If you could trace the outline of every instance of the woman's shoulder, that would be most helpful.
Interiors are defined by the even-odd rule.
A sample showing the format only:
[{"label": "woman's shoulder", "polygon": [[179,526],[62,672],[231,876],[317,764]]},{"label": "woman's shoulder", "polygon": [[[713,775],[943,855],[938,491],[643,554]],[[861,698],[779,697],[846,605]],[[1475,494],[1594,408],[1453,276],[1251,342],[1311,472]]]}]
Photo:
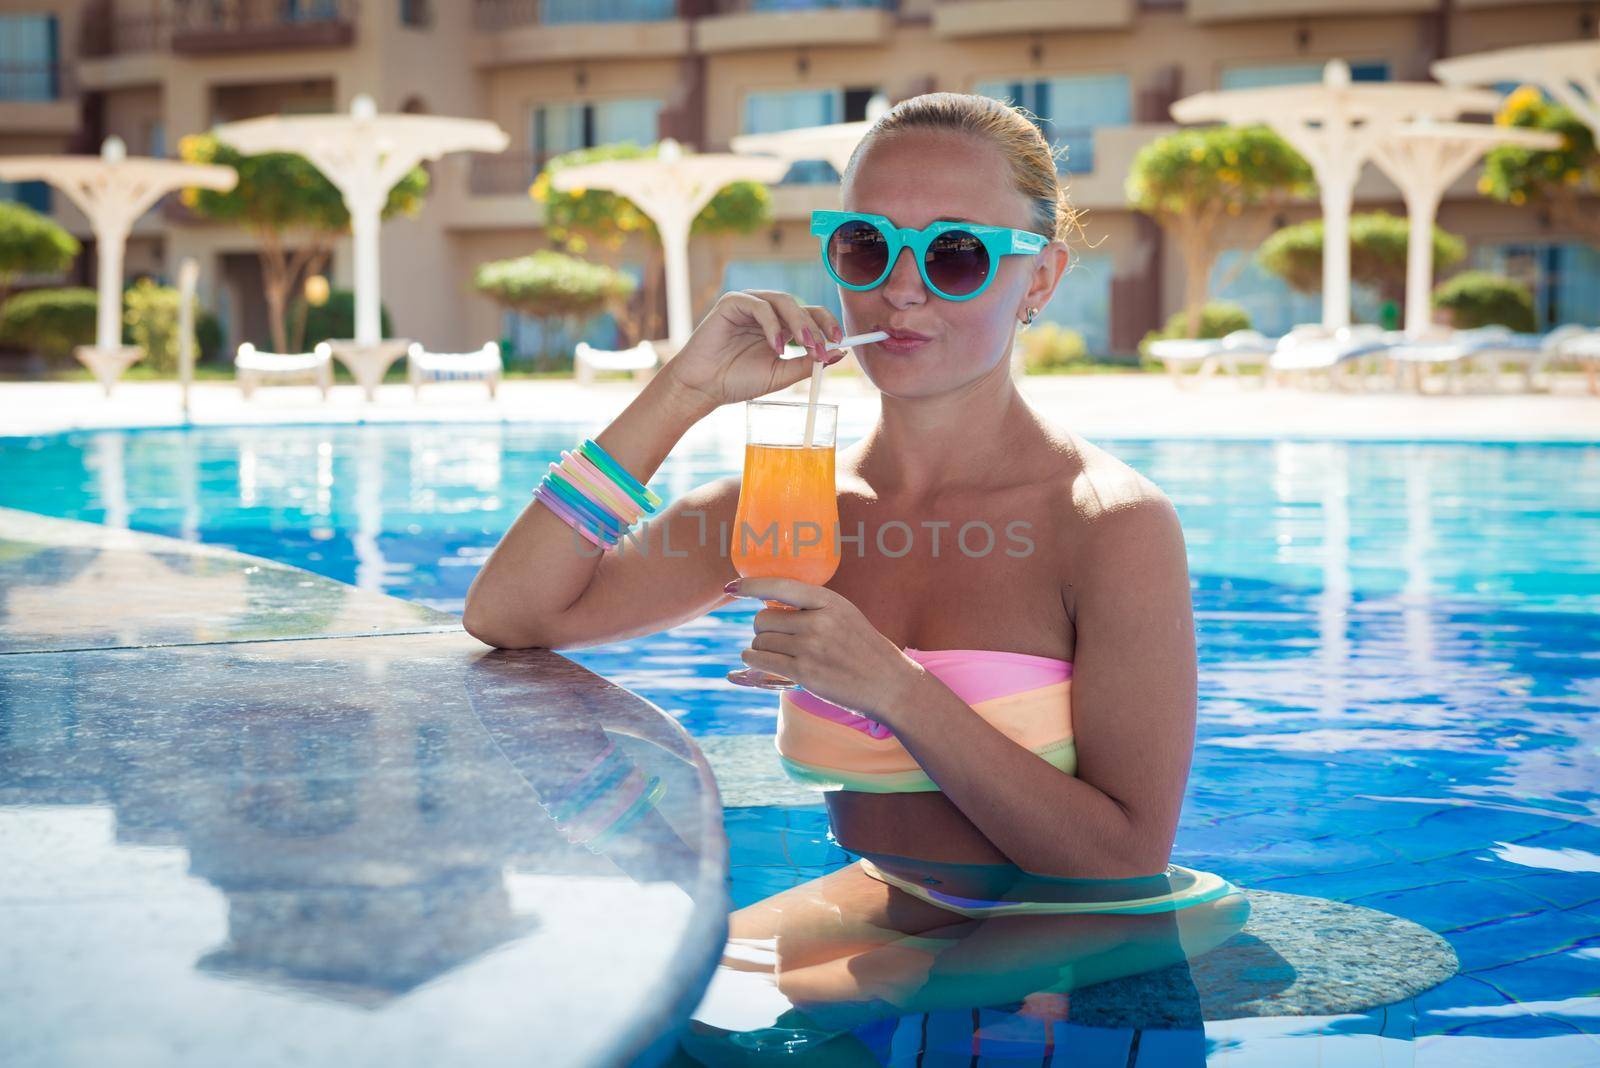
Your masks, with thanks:
[{"label": "woman's shoulder", "polygon": [[1133,537],[1142,543],[1151,538],[1159,539],[1176,528],[1176,511],[1167,495],[1152,480],[1115,455],[1076,434],[1066,433],[1067,454],[1061,466],[1061,488],[1059,506],[1089,545],[1124,542]]}]

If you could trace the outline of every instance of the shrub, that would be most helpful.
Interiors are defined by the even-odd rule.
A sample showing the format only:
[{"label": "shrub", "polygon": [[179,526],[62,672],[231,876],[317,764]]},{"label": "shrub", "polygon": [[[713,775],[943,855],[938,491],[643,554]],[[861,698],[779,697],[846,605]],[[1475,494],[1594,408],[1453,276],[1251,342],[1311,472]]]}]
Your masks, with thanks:
[{"label": "shrub", "polygon": [[[1252,325],[1249,315],[1241,306],[1230,302],[1211,302],[1203,307],[1197,337],[1204,339],[1221,338],[1237,330],[1251,329]],[[1148,345],[1157,340],[1188,337],[1186,312],[1180,311],[1173,314],[1161,329],[1147,333],[1139,345],[1140,356],[1148,359]]]},{"label": "shrub", "polygon": [[1433,305],[1450,311],[1452,326],[1464,329],[1495,325],[1502,325],[1518,332],[1533,332],[1537,329],[1532,294],[1527,286],[1514,280],[1485,271],[1467,271],[1453,277],[1437,287],[1433,295]]},{"label": "shrub", "polygon": [[203,309],[198,312],[195,322],[195,335],[200,361],[210,363],[217,362],[221,359],[224,342],[223,332],[219,319],[212,313]]},{"label": "shrub", "polygon": [[4,301],[16,276],[23,274],[45,274],[64,270],[69,267],[80,250],[79,242],[51,219],[22,204],[0,200],[0,304]]},{"label": "shrub", "polygon": [[[322,305],[307,306],[303,297],[296,299],[289,309],[285,335],[292,337],[294,320],[301,314],[306,315],[302,350],[309,351],[323,340],[353,338],[355,331],[355,300],[353,291],[337,289],[330,291],[328,298]],[[392,337],[392,326],[386,306],[380,306],[380,333],[384,338]]]},{"label": "shrub", "polygon": [[125,336],[145,350],[145,366],[159,374],[176,373],[178,357],[180,294],[175,288],[159,286],[150,278],[143,278],[124,292],[124,316]]},{"label": "shrub", "polygon": [[[1409,221],[1382,211],[1354,215],[1350,220],[1350,264],[1352,281],[1376,286],[1384,296],[1397,300],[1403,296],[1409,239]],[[1268,238],[1257,251],[1257,262],[1299,292],[1318,293],[1322,287],[1324,224],[1320,218],[1282,228]],[[1432,260],[1436,271],[1444,272],[1460,263],[1467,254],[1464,240],[1436,226],[1433,231]]]},{"label": "shrub", "polygon": [[1087,365],[1090,361],[1086,344],[1080,332],[1050,322],[1036,323],[1019,334],[1017,344],[1020,349],[1022,369],[1027,373],[1043,373]]},{"label": "shrub", "polygon": [[74,346],[91,344],[95,341],[97,298],[95,290],[85,288],[34,289],[11,297],[0,310],[0,339],[39,353],[52,361],[63,362],[70,359]]}]

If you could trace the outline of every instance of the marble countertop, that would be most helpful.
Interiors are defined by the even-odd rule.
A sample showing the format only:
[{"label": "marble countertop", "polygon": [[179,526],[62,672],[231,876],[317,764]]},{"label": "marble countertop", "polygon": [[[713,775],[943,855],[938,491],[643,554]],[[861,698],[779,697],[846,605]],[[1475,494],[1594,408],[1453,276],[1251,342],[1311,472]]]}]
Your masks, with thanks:
[{"label": "marble countertop", "polygon": [[[0,930],[0,1064],[352,1064],[646,1063],[664,1056],[715,967],[726,934],[726,850],[719,797],[705,760],[677,724],[651,704],[548,651],[495,652],[466,636],[449,617],[250,557],[124,532],[0,512]],[[595,849],[568,840],[607,822],[614,796],[631,816]],[[653,786],[641,805],[598,780]]]}]

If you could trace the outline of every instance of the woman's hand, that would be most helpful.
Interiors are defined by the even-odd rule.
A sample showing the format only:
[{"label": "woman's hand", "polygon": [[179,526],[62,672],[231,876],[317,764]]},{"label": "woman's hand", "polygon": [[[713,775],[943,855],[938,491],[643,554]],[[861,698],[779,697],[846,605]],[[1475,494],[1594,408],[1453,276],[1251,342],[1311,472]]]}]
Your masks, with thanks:
[{"label": "woman's hand", "polygon": [[[821,346],[844,337],[841,326],[825,307],[800,305],[790,294],[766,289],[725,292],[695,330],[682,349],[666,363],[662,373],[700,394],[714,406],[753,399],[787,387],[809,376],[815,361],[831,364],[844,356],[843,350],[827,351]],[[807,348],[808,356],[787,359],[780,356],[787,339]]]},{"label": "woman's hand", "polygon": [[[780,602],[793,607],[765,607],[754,616],[755,637],[740,658],[756,672],[779,675],[792,680],[819,697],[895,728],[894,717],[905,708],[907,696],[923,676],[923,668],[876,629],[850,601],[828,588],[785,578],[744,578],[728,584],[726,592]],[[743,684],[752,676],[732,671],[728,680]]]}]

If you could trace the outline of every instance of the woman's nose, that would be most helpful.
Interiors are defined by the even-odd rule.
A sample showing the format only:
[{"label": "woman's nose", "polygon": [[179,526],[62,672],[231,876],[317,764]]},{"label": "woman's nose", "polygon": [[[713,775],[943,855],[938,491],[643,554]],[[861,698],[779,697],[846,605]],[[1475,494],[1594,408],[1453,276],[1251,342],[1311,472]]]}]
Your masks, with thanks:
[{"label": "woman's nose", "polygon": [[915,260],[915,251],[909,247],[904,247],[900,251],[888,277],[883,284],[885,298],[897,306],[922,302],[927,298],[926,290]]}]

